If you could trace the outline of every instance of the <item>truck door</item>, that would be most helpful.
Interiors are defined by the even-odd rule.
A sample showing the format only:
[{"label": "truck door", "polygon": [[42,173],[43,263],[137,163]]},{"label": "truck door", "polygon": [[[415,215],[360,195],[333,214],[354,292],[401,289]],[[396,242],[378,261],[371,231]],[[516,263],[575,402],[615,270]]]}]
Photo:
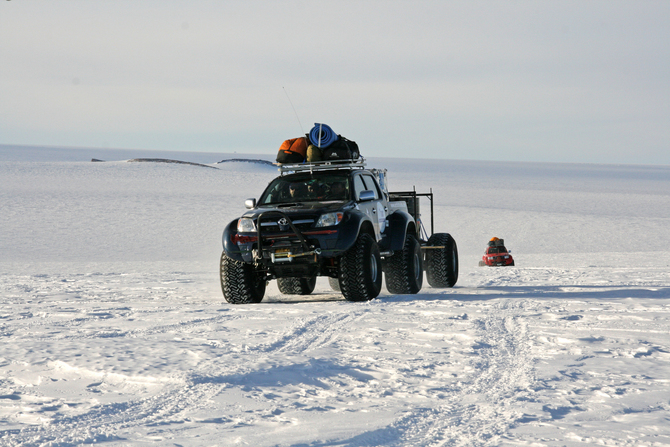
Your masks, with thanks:
[{"label": "truck door", "polygon": [[[373,176],[366,174],[354,175],[354,192],[358,208],[369,217],[373,224],[377,241],[381,240],[381,233],[384,231],[386,223],[386,215],[387,211],[385,205],[381,199],[381,192],[378,185]],[[373,191],[374,195],[374,200],[360,202],[360,194],[364,191]]]}]

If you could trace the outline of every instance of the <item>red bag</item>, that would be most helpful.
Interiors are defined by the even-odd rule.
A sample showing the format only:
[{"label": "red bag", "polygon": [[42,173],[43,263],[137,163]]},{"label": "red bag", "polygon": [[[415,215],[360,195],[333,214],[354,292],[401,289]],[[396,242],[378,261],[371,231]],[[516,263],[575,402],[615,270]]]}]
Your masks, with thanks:
[{"label": "red bag", "polygon": [[307,140],[304,136],[303,137],[285,140],[280,147],[277,157],[277,162],[282,164],[287,163],[301,163],[305,161],[307,150]]}]

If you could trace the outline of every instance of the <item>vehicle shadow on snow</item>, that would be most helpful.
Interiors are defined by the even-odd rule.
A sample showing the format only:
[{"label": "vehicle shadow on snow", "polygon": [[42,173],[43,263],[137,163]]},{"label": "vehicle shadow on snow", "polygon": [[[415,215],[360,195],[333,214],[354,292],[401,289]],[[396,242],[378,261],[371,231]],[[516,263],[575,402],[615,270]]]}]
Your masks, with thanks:
[{"label": "vehicle shadow on snow", "polygon": [[[670,299],[670,287],[638,286],[620,286],[612,285],[606,286],[584,285],[563,285],[559,286],[504,286],[456,287],[449,289],[438,289],[424,288],[420,293],[412,295],[393,295],[382,293],[373,301],[394,302],[429,301],[483,301],[504,298],[567,299],[623,299],[627,298],[662,299]],[[301,296],[291,295],[278,295],[266,298],[262,303],[271,304],[303,304],[310,303],[347,302],[342,295],[335,292],[316,292],[310,295]]]},{"label": "vehicle shadow on snow", "polygon": [[321,303],[328,302],[345,302],[343,295],[335,292],[331,293],[325,292],[314,292],[309,295],[279,295],[270,297],[266,297],[262,303],[285,304]]},{"label": "vehicle shadow on snow", "polygon": [[387,301],[411,301],[444,300],[467,301],[479,301],[503,298],[517,298],[580,299],[620,299],[631,298],[664,299],[670,298],[670,287],[610,285],[606,286],[582,285],[562,285],[560,286],[494,286],[453,288],[446,291],[442,289],[432,289],[436,293],[420,293],[416,295],[390,295],[378,297]]}]

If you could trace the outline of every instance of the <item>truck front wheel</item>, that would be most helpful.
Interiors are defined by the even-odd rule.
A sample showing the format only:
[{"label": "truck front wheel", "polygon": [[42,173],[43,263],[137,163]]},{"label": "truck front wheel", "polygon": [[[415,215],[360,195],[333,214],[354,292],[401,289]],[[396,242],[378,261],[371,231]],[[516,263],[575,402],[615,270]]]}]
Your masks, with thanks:
[{"label": "truck front wheel", "polygon": [[358,238],[356,242],[342,257],[340,263],[339,282],[341,291],[347,301],[365,301],[373,299],[378,296],[381,290],[382,276],[382,269],[380,252],[377,244],[373,237],[366,233],[362,233]]},{"label": "truck front wheel", "polygon": [[220,261],[220,278],[223,295],[227,302],[234,304],[240,304],[257,303],[261,302],[264,296],[266,287],[266,283],[264,275],[256,270],[253,264],[246,263],[237,261],[228,257],[223,251]]}]

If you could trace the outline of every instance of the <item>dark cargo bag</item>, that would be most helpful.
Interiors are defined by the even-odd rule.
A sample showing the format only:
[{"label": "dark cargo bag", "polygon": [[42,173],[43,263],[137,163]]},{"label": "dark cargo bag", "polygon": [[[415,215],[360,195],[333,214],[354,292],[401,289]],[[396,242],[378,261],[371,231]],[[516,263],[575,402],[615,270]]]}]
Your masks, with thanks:
[{"label": "dark cargo bag", "polygon": [[339,139],[326,148],[322,149],[322,158],[324,161],[343,160],[356,160],[359,158],[360,154],[358,146],[355,142],[347,139],[339,135]]},{"label": "dark cargo bag", "polygon": [[279,149],[277,157],[277,162],[281,164],[294,163],[301,163],[305,161],[307,149],[307,139],[303,136],[298,138],[290,139],[283,142]]}]

